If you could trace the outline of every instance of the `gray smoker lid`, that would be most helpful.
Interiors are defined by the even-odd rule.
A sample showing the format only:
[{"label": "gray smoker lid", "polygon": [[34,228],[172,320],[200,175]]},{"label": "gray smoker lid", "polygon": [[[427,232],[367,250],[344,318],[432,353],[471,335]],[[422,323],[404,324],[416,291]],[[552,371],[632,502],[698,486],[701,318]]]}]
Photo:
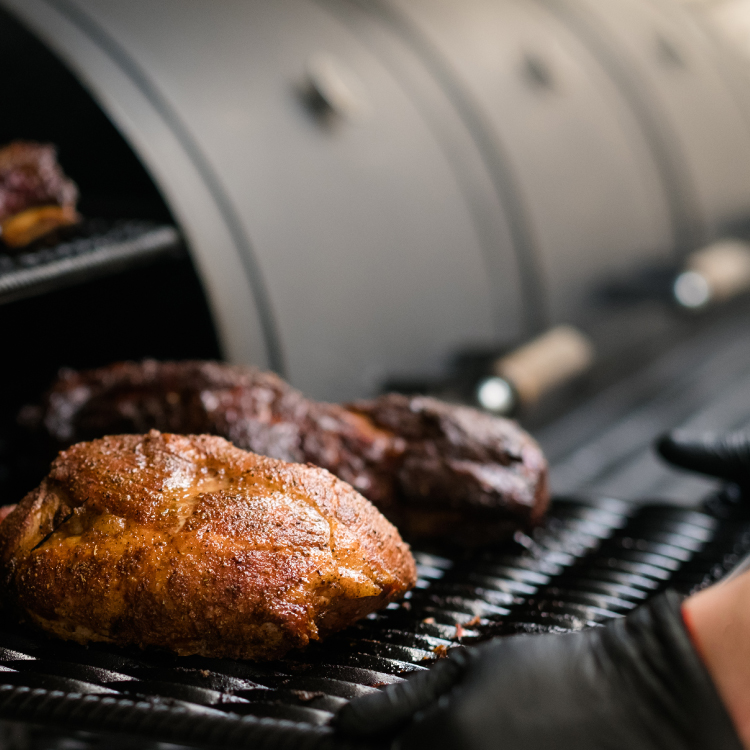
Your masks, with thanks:
[{"label": "gray smoker lid", "polygon": [[[507,232],[500,227],[494,238],[484,237],[441,143],[387,66],[331,13],[306,0],[259,2],[177,0],[120,3],[92,0],[3,0],[3,4],[40,36],[79,76],[146,164],[178,220],[205,285],[226,356],[230,360],[274,367],[312,396],[337,400],[372,393],[389,377],[435,376],[458,348],[468,345],[492,346],[521,337],[519,275]],[[322,121],[304,107],[299,91],[321,59],[333,61],[334,71],[362,86],[363,116]]]}]

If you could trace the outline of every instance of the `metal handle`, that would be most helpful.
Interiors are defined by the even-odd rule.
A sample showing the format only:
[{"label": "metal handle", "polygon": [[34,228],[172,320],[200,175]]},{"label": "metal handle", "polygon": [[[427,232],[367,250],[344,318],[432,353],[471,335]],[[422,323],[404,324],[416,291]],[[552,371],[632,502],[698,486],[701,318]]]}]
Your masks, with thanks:
[{"label": "metal handle", "polygon": [[673,291],[676,301],[683,307],[691,309],[703,308],[712,303],[727,300],[750,289],[750,244],[736,239],[723,239],[689,255],[683,272],[678,275],[674,283]]},{"label": "metal handle", "polygon": [[320,112],[334,115],[352,122],[362,122],[370,112],[371,107],[363,86],[355,74],[342,62],[328,53],[318,53],[309,59],[306,68],[306,74],[310,103]]},{"label": "metal handle", "polygon": [[590,368],[595,358],[594,346],[588,337],[572,326],[562,325],[551,329],[530,342],[496,360],[493,366],[494,376],[486,379],[479,384],[477,391],[477,401],[486,409],[503,414],[510,413],[518,402],[530,406],[547,393]]}]

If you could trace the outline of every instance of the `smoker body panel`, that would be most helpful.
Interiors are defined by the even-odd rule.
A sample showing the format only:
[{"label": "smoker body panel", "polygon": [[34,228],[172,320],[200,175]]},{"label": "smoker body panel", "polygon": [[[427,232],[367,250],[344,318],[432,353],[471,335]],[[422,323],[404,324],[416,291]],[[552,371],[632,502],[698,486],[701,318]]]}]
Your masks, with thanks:
[{"label": "smoker body panel", "polygon": [[388,0],[405,23],[439,49],[479,112],[485,133],[507,157],[533,239],[552,321],[587,320],[596,302],[591,293],[605,283],[638,267],[668,260],[674,243],[667,191],[653,160],[649,143],[621,92],[586,47],[555,18],[537,3],[473,1],[469,4]]},{"label": "smoker body panel", "polygon": [[688,11],[673,3],[614,0],[605,5],[587,0],[552,3],[587,40],[598,39],[598,53],[618,69],[630,93],[634,108],[651,113],[660,134],[660,147],[670,161],[673,175],[673,190],[683,196],[685,220],[693,222],[685,252],[698,243],[709,241],[745,222],[750,204],[750,126],[747,90],[738,84],[737,71]]}]

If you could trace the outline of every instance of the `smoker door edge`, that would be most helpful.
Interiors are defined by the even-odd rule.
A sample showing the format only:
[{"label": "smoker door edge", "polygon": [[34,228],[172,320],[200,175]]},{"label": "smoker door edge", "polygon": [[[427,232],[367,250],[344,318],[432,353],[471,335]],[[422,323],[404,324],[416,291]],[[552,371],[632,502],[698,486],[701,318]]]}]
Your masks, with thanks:
[{"label": "smoker door edge", "polygon": [[0,0],[0,4],[12,13],[52,50],[75,74],[138,155],[160,189],[179,224],[204,286],[224,356],[231,361],[281,369],[281,357],[268,310],[258,301],[260,277],[243,260],[248,254],[242,252],[226,216],[227,208],[221,204],[201,170],[200,155],[193,152],[180,133],[180,125],[156,104],[145,80],[139,80],[127,66],[126,53],[101,38],[97,39],[85,28],[85,17],[69,16],[78,10],[67,2],[36,0]]}]

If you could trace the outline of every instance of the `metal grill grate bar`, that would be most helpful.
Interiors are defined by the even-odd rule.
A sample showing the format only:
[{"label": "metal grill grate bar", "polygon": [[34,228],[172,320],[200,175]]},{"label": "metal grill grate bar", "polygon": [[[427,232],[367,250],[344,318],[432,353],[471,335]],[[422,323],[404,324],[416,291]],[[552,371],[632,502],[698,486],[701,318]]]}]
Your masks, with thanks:
[{"label": "metal grill grate bar", "polygon": [[[106,698],[110,707],[140,705],[142,710],[164,711],[167,716],[225,717],[239,723],[254,719],[315,734],[346,701],[428,667],[454,645],[474,643],[491,636],[525,632],[569,631],[596,625],[623,615],[669,584],[685,592],[718,578],[750,548],[750,519],[722,519],[715,515],[668,506],[636,506],[607,499],[593,505],[567,500],[556,501],[545,524],[529,535],[518,533],[508,544],[467,554],[440,555],[416,553],[420,583],[403,601],[373,615],[340,634],[275,663],[255,663],[197,657],[181,658],[168,653],[115,648],[99,644],[88,647],[50,640],[8,623],[0,629],[0,680],[6,697],[27,688]],[[106,729],[106,709],[99,715]]]}]

